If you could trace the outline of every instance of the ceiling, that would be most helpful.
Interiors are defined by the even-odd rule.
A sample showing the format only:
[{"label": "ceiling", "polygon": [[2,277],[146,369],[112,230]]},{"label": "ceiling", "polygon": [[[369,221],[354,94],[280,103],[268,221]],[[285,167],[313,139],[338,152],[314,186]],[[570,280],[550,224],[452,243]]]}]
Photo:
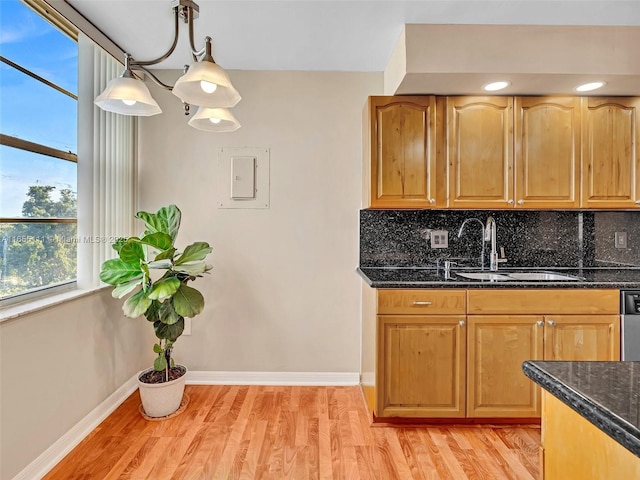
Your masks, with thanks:
[{"label": "ceiling", "polygon": [[[306,0],[287,1],[265,0],[196,0],[201,10],[195,24],[196,48],[202,47],[205,35],[213,37],[213,54],[216,62],[226,69],[254,70],[352,71],[383,72],[405,24],[488,24],[543,25],[640,25],[640,0],[583,1],[579,0],[554,1],[550,0],[504,1],[418,0],[377,1],[361,0],[316,1]],[[170,46],[173,33],[173,15],[170,0],[66,0],[124,50],[140,60],[158,57]],[[181,40],[174,55],[154,68],[180,68],[189,61],[186,25],[180,25]]]}]

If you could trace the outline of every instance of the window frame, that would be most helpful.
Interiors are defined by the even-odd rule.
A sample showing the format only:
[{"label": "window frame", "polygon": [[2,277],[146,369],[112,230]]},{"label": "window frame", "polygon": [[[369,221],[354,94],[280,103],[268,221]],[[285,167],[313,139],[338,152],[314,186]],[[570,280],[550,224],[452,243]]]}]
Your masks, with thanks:
[{"label": "window frame", "polygon": [[[0,308],[34,300],[72,290],[77,288],[78,266],[78,255],[76,255],[76,279],[55,283],[32,288],[0,298]],[[61,150],[0,132],[0,145],[51,157],[64,161],[78,163],[78,157],[77,153]],[[62,34],[68,36],[78,45],[78,39],[79,29],[61,15],[42,0],[19,0],[28,8],[48,22]],[[78,103],[78,96],[28,69],[5,57],[0,55],[1,62],[16,70],[73,99]],[[0,225],[5,224],[45,223],[56,224],[78,224],[78,212],[75,218],[49,217],[0,217]]]}]

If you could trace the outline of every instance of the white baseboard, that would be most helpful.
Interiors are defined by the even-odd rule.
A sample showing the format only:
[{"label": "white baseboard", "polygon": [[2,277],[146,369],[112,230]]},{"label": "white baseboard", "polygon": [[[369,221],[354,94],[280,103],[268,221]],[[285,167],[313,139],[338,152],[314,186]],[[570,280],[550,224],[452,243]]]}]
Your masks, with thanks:
[{"label": "white baseboard", "polygon": [[[29,480],[40,479],[47,473],[119,406],[138,388],[138,372],[113,393],[18,474],[12,480]],[[359,384],[359,372],[291,372],[189,371],[187,375],[186,383],[192,385],[286,385],[295,386],[299,385],[328,386],[350,386]]]},{"label": "white baseboard", "polygon": [[255,372],[233,371],[188,371],[186,383],[195,385],[279,385],[296,386],[300,385],[327,386],[350,386],[359,384],[359,373],[355,372]]},{"label": "white baseboard", "polygon": [[74,426],[18,474],[12,480],[31,480],[40,479],[46,474],[120,405],[138,388],[137,378],[139,374],[135,374],[113,393]]}]

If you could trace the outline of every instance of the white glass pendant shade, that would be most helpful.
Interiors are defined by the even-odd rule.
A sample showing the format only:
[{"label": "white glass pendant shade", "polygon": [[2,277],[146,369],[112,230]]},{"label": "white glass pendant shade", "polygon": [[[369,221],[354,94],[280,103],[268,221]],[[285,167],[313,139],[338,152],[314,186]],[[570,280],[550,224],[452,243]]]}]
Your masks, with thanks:
[{"label": "white glass pendant shade", "polygon": [[215,108],[199,107],[195,115],[189,120],[188,124],[196,129],[213,132],[231,132],[239,129],[241,125],[230,111],[225,108]]},{"label": "white glass pendant shade", "polygon": [[[184,75],[179,78],[173,88],[172,92],[184,102],[193,105],[214,108],[218,107],[223,108],[230,108],[234,106],[241,100],[241,96],[233,86],[226,72],[222,68],[212,61],[204,60],[192,64]],[[212,83],[217,86],[214,89]]]},{"label": "white glass pendant shade", "polygon": [[150,116],[163,113],[159,106],[153,98],[144,82],[138,79],[125,76],[125,77],[120,76],[110,81],[104,91],[95,99],[94,103],[103,110],[124,115],[141,116]]}]

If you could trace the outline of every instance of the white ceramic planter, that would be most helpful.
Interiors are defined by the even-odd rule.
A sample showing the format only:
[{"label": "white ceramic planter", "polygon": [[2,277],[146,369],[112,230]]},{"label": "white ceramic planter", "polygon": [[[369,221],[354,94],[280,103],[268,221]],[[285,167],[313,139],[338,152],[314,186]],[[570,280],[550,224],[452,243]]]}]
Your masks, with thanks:
[{"label": "white ceramic planter", "polygon": [[141,400],[145,414],[151,417],[163,417],[175,412],[180,406],[182,400],[185,387],[186,373],[179,378],[165,383],[153,384],[144,383],[140,381],[140,377],[149,371],[154,370],[151,368],[141,372],[138,377],[138,382]]}]

